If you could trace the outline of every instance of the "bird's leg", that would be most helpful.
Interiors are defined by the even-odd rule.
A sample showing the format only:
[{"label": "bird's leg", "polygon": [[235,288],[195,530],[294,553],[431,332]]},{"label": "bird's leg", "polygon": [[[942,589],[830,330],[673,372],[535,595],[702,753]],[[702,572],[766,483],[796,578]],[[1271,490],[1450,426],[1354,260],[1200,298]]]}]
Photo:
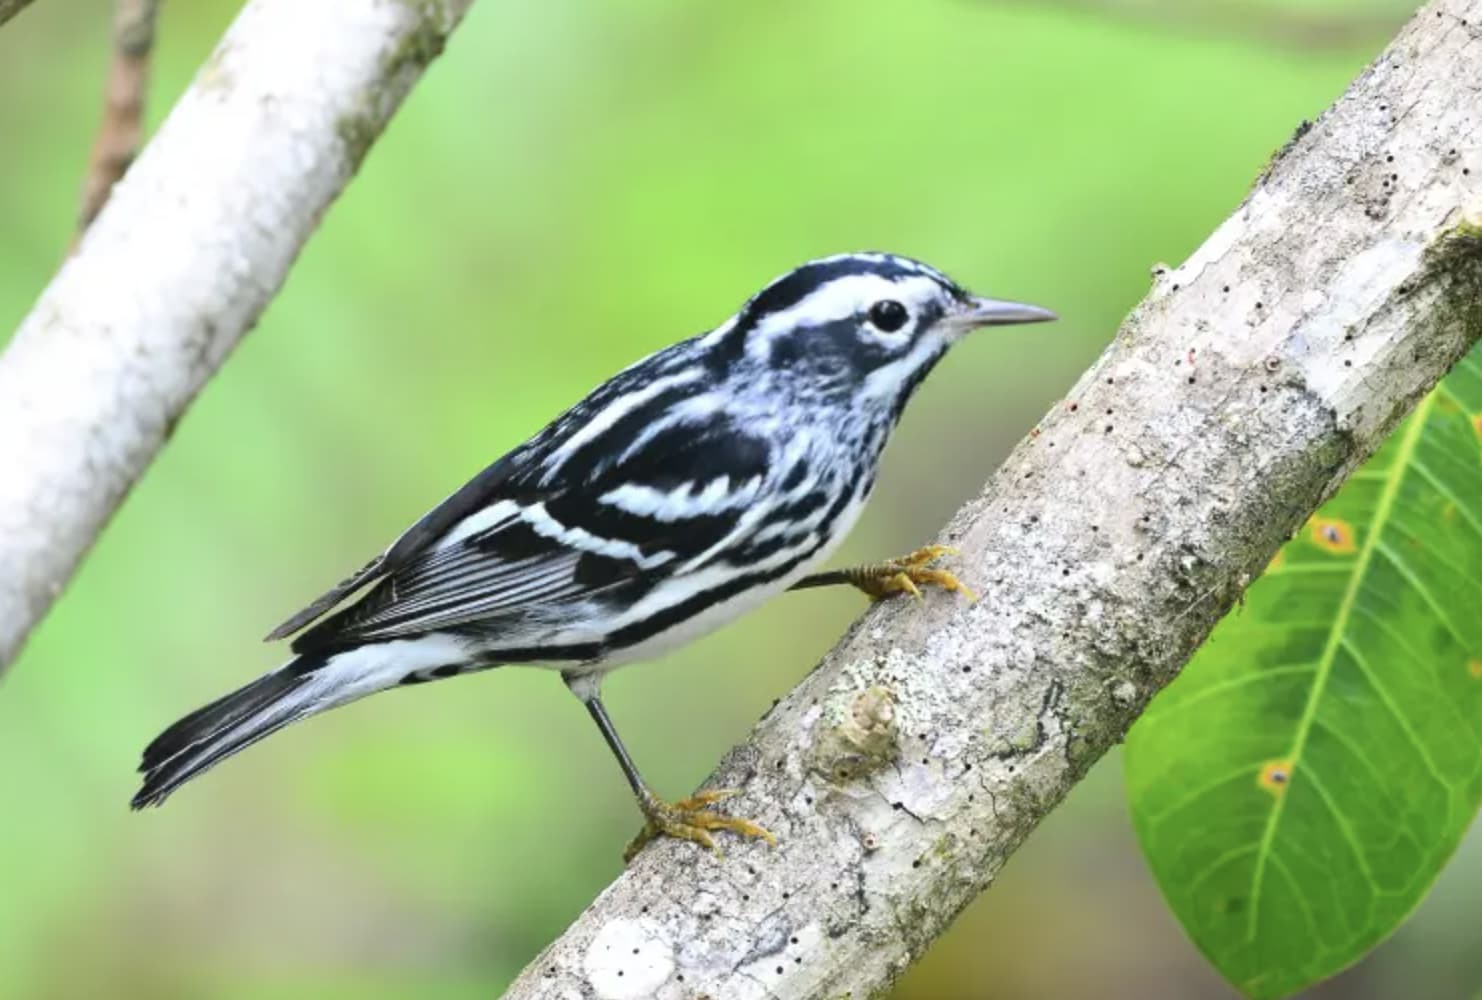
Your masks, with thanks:
[{"label": "bird's leg", "polygon": [[922,587],[934,587],[963,594],[972,602],[977,598],[952,572],[931,567],[932,563],[946,555],[956,554],[956,550],[947,546],[929,545],[899,558],[878,563],[808,575],[789,589],[800,589],[841,584],[852,585],[876,601],[905,593],[920,599]]},{"label": "bird's leg", "polygon": [[633,790],[647,823],[624,852],[624,861],[630,861],[650,841],[661,835],[689,840],[719,853],[710,831],[726,830],[742,836],[762,839],[775,846],[776,840],[771,833],[750,821],[717,813],[707,808],[737,793],[734,789],[700,791],[691,797],[671,803],[660,798],[645,782],[622,742],[596,691],[596,679],[590,676],[565,675],[566,683],[583,701],[617,760]]},{"label": "bird's leg", "polygon": [[624,850],[624,862],[630,861],[652,840],[661,835],[690,840],[720,854],[709,831],[726,830],[741,836],[765,840],[771,847],[777,844],[773,834],[751,821],[714,812],[706,807],[739,793],[737,789],[703,790],[692,796],[673,803],[665,802],[646,787],[637,793],[639,804],[646,818],[646,825]]}]

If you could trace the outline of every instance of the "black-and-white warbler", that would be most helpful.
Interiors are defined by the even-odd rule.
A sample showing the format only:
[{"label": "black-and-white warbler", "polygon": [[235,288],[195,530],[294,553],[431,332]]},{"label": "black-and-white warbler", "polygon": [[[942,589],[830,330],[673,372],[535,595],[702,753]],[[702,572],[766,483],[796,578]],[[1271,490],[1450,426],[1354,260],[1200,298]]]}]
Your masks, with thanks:
[{"label": "black-and-white warbler", "polygon": [[[292,642],[293,660],[173,724],[144,751],[135,809],[160,803],[184,782],[288,724],[378,691],[508,664],[554,666],[588,709],[616,756],[649,823],[642,839],[660,832],[710,845],[709,829],[770,838],[760,827],[707,809],[725,793],[709,792],[670,805],[644,783],[598,697],[603,676],[618,665],[647,658],[703,635],[786,589],[848,582],[876,597],[929,585],[963,590],[952,575],[929,564],[944,551],[935,547],[877,566],[807,575],[839,545],[872,491],[881,451],[914,390],[953,343],[975,327],[1053,320],[1054,314],[1035,306],[975,297],[934,268],[897,255],[852,253],[809,262],[768,284],[721,327],[655,353],[622,371],[438,505],[374,560],[273,631],[272,640],[309,627]],[[324,615],[367,584],[365,596],[325,619]]]}]

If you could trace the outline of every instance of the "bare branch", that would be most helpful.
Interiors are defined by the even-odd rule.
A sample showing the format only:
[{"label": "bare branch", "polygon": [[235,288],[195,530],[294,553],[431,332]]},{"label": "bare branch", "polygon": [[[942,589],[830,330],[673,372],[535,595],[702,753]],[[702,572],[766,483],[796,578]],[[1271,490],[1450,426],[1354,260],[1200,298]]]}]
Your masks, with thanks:
[{"label": "bare branch", "polygon": [[153,43],[158,0],[115,0],[112,56],[105,88],[103,117],[89,160],[78,223],[78,238],[88,227],[101,209],[115,183],[123,176],[137,153],[142,136],[142,117],[148,82],[149,61]]},{"label": "bare branch", "polygon": [[506,997],[816,998],[878,996],[994,878],[1010,854],[1173,676],[1282,543],[1482,333],[1482,0],[1448,0],[1427,7],[1333,109],[1281,152],[1247,200],[1183,266],[1163,273],[1098,362],[946,530],[982,599],[972,607],[948,598],[876,608],[729,754],[709,784],[743,789],[735,809],[779,834],[779,847],[729,841],[725,860],[673,841],[652,845],[513,985]]},{"label": "bare branch", "polygon": [[11,661],[134,481],[148,465],[191,400],[275,294],[297,254],[426,65],[434,58],[472,0],[251,0],[97,218],[0,357],[0,594],[0,667]]}]

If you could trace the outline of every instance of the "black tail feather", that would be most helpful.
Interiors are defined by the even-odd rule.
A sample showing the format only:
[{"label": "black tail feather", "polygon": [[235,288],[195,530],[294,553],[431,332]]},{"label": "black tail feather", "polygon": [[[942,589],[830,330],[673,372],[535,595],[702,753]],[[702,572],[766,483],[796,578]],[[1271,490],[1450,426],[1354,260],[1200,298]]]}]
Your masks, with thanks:
[{"label": "black tail feather", "polygon": [[176,788],[225,758],[249,746],[299,717],[288,697],[309,680],[309,672],[292,669],[294,663],[266,675],[184,717],[165,730],[145,749],[139,770],[144,773],[143,785],[130,803],[133,810],[161,804]]}]

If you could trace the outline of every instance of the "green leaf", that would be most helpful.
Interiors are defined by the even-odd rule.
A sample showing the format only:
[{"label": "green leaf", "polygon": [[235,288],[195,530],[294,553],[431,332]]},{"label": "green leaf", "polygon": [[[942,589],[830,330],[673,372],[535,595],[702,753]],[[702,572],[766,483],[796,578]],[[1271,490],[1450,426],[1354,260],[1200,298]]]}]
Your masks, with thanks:
[{"label": "green leaf", "polygon": [[1162,892],[1197,945],[1233,984],[1252,997],[1282,997],[1337,972],[1363,956],[1419,904],[1482,801],[1482,355],[1466,359],[1379,451],[1276,557],[1240,608],[1219,625],[1184,673],[1157,699],[1129,735],[1124,763],[1133,821]]}]

